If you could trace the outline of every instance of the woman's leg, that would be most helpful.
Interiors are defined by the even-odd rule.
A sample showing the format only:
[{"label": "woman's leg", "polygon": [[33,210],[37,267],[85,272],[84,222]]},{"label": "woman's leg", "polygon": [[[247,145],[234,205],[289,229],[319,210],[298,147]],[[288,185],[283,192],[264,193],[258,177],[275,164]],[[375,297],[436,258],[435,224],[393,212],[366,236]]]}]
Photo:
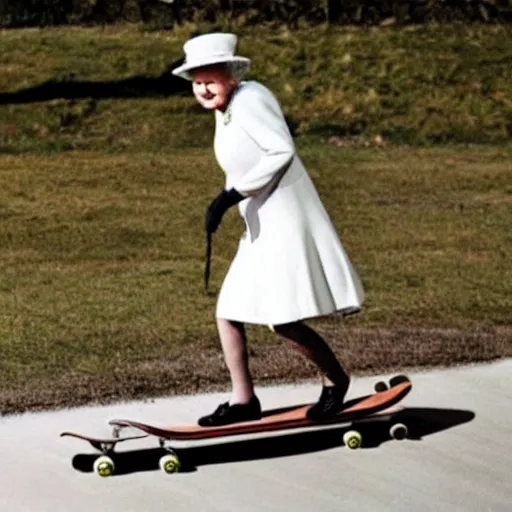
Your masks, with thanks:
[{"label": "woman's leg", "polygon": [[221,318],[217,318],[217,325],[225,360],[230,374],[232,386],[232,392],[230,404],[248,404],[254,394],[254,388],[249,369],[245,329],[243,324],[238,322],[234,322]]},{"label": "woman's leg", "polygon": [[294,349],[302,353],[318,367],[322,373],[323,382],[325,386],[336,386],[342,388],[348,387],[349,377],[324,339],[315,331],[310,327],[301,322],[295,322],[293,323],[274,326],[275,332],[279,335]]},{"label": "woman's leg", "polygon": [[330,417],[344,408],[345,397],[350,381],[349,375],[343,368],[330,348],[322,337],[311,328],[300,321],[288,324],[274,326],[275,332],[283,338],[293,348],[299,351],[312,361],[322,371],[323,385],[322,393],[317,403],[308,409],[307,415],[310,419],[319,420]]},{"label": "woman's leg", "polygon": [[229,402],[220,404],[213,413],[199,418],[198,422],[200,426],[211,427],[245,421],[261,419],[261,405],[255,394],[252,379],[249,371],[244,324],[219,318],[217,322],[218,330],[225,359],[230,374],[232,385],[232,393]]}]

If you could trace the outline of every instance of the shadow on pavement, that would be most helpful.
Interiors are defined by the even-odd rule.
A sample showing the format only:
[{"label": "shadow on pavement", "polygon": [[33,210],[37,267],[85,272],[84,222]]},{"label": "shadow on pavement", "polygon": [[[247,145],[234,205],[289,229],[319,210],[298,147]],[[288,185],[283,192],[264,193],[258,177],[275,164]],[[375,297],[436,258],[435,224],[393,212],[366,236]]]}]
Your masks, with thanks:
[{"label": "shadow on pavement", "polygon": [[[289,433],[228,442],[175,449],[182,463],[181,473],[196,471],[198,467],[207,465],[266,459],[317,452],[343,446],[343,434],[353,426],[345,426],[319,430],[309,430],[296,433]],[[470,421],[476,416],[473,412],[465,410],[426,408],[406,408],[381,419],[369,419],[358,423],[356,428],[363,436],[363,449],[375,448],[384,442],[391,440],[389,429],[392,424],[402,422],[407,425],[409,433],[408,440],[420,440],[424,437]],[[158,470],[159,458],[167,452],[160,448],[133,451],[117,452],[113,455],[116,465],[115,476],[137,472]],[[78,454],[73,459],[72,464],[75,469],[82,472],[93,472],[93,462],[99,454]]]}]

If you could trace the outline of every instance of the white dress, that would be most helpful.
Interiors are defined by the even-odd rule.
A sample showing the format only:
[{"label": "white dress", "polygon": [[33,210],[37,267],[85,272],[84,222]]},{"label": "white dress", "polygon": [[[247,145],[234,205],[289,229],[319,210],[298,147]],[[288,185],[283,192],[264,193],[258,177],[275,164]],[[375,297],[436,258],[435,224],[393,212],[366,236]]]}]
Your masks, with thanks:
[{"label": "white dress", "polygon": [[359,310],[364,299],[363,287],[343,248],[331,221],[304,166],[295,151],[294,143],[277,100],[269,90],[258,82],[251,81],[242,83],[234,94],[226,113],[216,111],[215,155],[226,176],[226,189],[234,188],[247,198],[239,203],[239,211],[246,224],[237,252],[223,283],[218,299],[216,316],[220,318],[247,323],[277,325],[329,314],[338,311],[348,314]]}]

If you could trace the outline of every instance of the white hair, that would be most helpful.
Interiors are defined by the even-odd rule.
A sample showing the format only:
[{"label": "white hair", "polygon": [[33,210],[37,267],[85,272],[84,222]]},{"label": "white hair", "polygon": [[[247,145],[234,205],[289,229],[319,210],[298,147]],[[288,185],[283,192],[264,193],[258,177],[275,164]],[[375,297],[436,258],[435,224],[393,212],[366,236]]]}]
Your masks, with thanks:
[{"label": "white hair", "polygon": [[241,80],[247,71],[248,67],[247,63],[243,62],[230,62],[225,64],[227,70],[231,76],[237,80]]}]

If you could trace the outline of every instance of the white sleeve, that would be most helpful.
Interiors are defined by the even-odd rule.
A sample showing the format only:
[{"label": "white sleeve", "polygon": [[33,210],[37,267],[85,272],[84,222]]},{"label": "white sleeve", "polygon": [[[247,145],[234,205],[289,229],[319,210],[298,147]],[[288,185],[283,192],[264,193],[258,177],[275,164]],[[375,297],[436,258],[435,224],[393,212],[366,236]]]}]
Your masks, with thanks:
[{"label": "white sleeve", "polygon": [[244,196],[252,195],[269,184],[276,175],[286,170],[292,162],[295,152],[294,144],[283,114],[276,99],[270,93],[264,89],[260,91],[248,91],[237,106],[236,114],[239,119],[240,126],[261,150],[261,159],[234,184],[234,188]]}]

